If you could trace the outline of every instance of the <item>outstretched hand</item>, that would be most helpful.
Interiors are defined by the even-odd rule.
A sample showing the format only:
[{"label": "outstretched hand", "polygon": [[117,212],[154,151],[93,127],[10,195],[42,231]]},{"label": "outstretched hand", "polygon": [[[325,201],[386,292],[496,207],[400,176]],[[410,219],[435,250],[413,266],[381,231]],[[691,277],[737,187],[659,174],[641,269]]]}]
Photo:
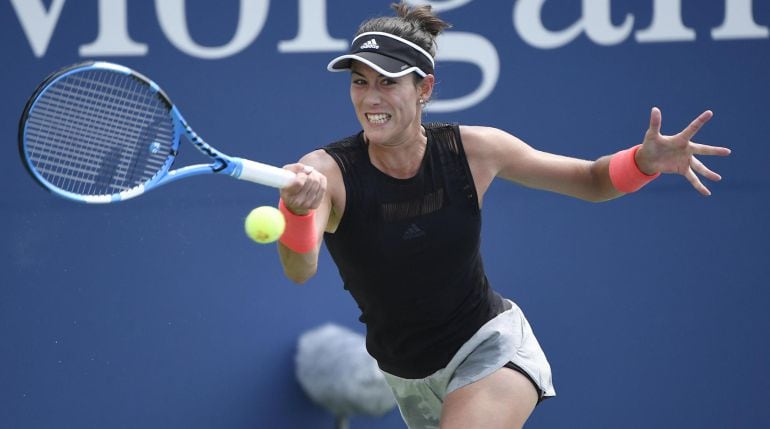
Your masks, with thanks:
[{"label": "outstretched hand", "polygon": [[713,112],[707,110],[700,115],[683,130],[676,135],[668,136],[661,134],[662,115],[658,108],[654,107],[651,112],[650,126],[645,135],[642,147],[637,151],[636,158],[637,165],[645,174],[666,173],[674,173],[682,175],[688,180],[697,191],[704,195],[712,194],[703,184],[697,175],[700,175],[712,181],[721,181],[721,176],[708,168],[693,155],[705,155],[726,156],[731,153],[729,148],[704,145],[693,142],[692,137],[713,117]]}]

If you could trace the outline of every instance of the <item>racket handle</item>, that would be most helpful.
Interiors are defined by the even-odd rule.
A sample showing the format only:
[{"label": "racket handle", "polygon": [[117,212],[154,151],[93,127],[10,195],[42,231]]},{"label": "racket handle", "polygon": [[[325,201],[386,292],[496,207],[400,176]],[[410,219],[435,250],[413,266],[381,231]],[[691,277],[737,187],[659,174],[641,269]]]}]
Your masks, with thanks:
[{"label": "racket handle", "polygon": [[293,172],[284,169],[269,165],[245,159],[239,159],[242,168],[236,170],[233,174],[236,178],[276,188],[281,188],[285,186],[293,180],[295,176]]}]

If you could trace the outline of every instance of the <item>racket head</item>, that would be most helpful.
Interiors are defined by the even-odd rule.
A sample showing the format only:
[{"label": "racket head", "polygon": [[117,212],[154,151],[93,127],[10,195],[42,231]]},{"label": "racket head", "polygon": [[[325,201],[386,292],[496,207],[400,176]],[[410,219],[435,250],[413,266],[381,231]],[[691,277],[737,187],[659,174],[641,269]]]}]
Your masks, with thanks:
[{"label": "racket head", "polygon": [[108,203],[128,199],[139,195],[156,185],[168,172],[175,159],[184,130],[180,116],[166,94],[150,79],[126,67],[106,62],[87,62],[69,66],[50,75],[40,84],[29,99],[21,116],[19,127],[19,151],[26,169],[38,183],[53,193],[72,200],[89,203]]}]

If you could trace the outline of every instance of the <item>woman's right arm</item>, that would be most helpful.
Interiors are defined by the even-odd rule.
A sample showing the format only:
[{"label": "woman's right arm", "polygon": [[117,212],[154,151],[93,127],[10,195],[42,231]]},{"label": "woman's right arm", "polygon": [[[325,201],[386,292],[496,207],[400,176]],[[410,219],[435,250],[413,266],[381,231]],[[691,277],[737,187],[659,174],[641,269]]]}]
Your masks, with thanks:
[{"label": "woman's right arm", "polygon": [[[281,263],[287,277],[295,283],[302,284],[314,276],[317,270],[318,258],[324,231],[334,232],[339,221],[337,214],[342,212],[336,208],[340,206],[340,195],[344,195],[344,186],[339,168],[334,160],[324,150],[317,150],[306,155],[300,159],[298,163],[288,165],[283,167],[297,174],[295,180],[281,190],[280,194],[285,207],[289,212],[288,216],[306,216],[313,210],[314,223],[312,233],[313,246],[310,251],[300,253],[287,247],[283,242],[279,241],[278,250]],[[306,172],[306,166],[312,167],[312,171]]]}]

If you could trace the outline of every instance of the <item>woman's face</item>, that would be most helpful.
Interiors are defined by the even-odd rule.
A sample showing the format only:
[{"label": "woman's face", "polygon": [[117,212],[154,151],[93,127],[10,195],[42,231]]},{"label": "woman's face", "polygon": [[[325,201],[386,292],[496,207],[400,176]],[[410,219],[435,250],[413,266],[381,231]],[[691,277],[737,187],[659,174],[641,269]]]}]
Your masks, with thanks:
[{"label": "woman's face", "polygon": [[410,74],[397,78],[386,77],[363,63],[355,61],[351,67],[351,85],[350,89],[351,99],[358,119],[369,142],[383,144],[399,144],[409,138],[414,132],[420,133],[421,118],[421,107],[419,102],[421,98],[427,99],[429,92],[425,95],[426,80],[432,82],[432,77],[423,79],[423,83],[416,85],[414,77]]}]

